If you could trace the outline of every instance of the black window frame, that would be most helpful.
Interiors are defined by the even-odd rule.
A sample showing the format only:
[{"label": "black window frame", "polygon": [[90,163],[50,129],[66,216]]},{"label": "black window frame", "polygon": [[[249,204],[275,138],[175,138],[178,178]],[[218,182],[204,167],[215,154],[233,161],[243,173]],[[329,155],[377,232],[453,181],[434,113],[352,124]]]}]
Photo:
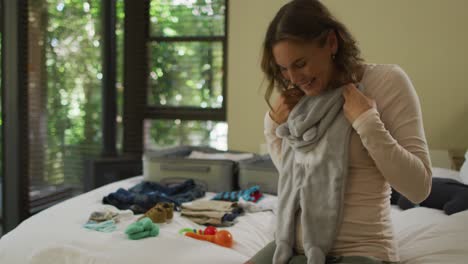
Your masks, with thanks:
[{"label": "black window frame", "polygon": [[[143,1],[127,1],[125,7],[125,31],[124,44],[125,48],[124,63],[124,108],[123,123],[124,127],[123,140],[123,154],[133,156],[141,156],[144,150],[144,144],[143,140],[144,136],[143,124],[145,120],[173,120],[177,119],[181,120],[200,121],[227,121],[227,80],[228,64],[227,60],[228,48],[229,0],[225,0],[224,21],[224,36],[186,36],[172,37],[150,36],[150,20],[149,9],[151,0],[145,0]],[[220,108],[208,108],[181,106],[159,106],[149,105],[147,101],[147,95],[149,87],[148,79],[149,75],[148,68],[148,45],[156,42],[221,42],[223,51],[223,62],[222,91],[223,101]]]},{"label": "black window frame", "polygon": [[2,220],[3,232],[7,232],[13,229],[23,220],[29,216],[29,189],[28,166],[28,146],[29,142],[28,131],[28,117],[27,102],[28,98],[27,89],[28,78],[27,71],[27,0],[3,0],[3,13],[1,17],[3,21],[2,48],[2,114],[3,124],[2,128],[3,138],[2,146],[3,150],[3,178],[2,193],[3,197],[2,216]]}]

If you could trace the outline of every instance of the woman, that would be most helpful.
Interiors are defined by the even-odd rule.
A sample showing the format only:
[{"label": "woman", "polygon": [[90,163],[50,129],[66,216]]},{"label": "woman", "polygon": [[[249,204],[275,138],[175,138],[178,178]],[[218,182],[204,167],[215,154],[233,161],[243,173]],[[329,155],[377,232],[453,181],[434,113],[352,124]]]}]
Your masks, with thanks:
[{"label": "woman", "polygon": [[[355,41],[345,26],[334,18],[323,4],[318,1],[306,0],[293,0],[282,7],[269,25],[264,42],[262,68],[269,82],[265,97],[271,109],[265,117],[265,135],[270,155],[280,173],[279,188],[279,214],[275,239],[246,263],[398,263],[399,257],[390,217],[390,196],[392,187],[416,204],[423,201],[431,190],[431,168],[418,97],[409,78],[398,65],[365,64],[361,58]],[[335,98],[332,105],[338,105],[340,112],[328,119],[333,119],[321,137],[314,143],[301,150],[305,143],[299,141],[306,133],[295,136],[293,126],[297,125],[302,129],[307,120],[314,120],[314,115],[321,115],[309,134],[316,134],[331,108],[329,98]],[[281,95],[272,107],[269,102],[273,87],[279,89]],[[317,177],[334,178],[326,183],[317,181]],[[307,184],[297,184],[302,177],[309,177]],[[317,202],[328,203],[327,198],[332,201],[330,208]],[[345,153],[344,158],[333,154],[341,151]],[[344,123],[349,126],[349,133],[339,131],[346,131]],[[282,215],[281,210],[295,213]],[[343,129],[337,130],[337,122]],[[333,95],[339,92],[339,98]]]}]

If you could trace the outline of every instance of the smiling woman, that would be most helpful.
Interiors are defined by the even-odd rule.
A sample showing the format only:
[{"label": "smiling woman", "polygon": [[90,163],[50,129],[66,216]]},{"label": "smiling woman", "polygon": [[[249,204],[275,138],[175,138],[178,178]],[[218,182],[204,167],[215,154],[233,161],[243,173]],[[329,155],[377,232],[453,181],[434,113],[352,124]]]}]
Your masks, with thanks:
[{"label": "smiling woman", "polygon": [[268,26],[263,45],[262,69],[269,83],[265,96],[268,103],[272,91],[275,87],[281,94],[265,116],[265,135],[270,155],[280,173],[278,195],[278,222],[275,239],[251,259],[250,263],[393,263],[399,262],[399,256],[392,230],[389,199],[392,187],[417,204],[426,198],[431,188],[431,173],[429,155],[425,138],[419,101],[409,77],[398,65],[368,64],[362,60],[356,42],[344,25],[336,19],[320,1],[294,0],[282,6]]},{"label": "smiling woman", "polygon": [[[273,49],[273,54],[280,70],[282,77],[287,82],[302,90],[308,96],[317,95],[325,90],[325,88],[330,81],[332,74],[332,64],[330,59],[336,52],[336,35],[333,33],[327,36],[328,39],[325,46],[321,47],[315,42],[305,42],[297,40],[286,40],[278,43]],[[318,63],[326,60],[327,63]]]}]

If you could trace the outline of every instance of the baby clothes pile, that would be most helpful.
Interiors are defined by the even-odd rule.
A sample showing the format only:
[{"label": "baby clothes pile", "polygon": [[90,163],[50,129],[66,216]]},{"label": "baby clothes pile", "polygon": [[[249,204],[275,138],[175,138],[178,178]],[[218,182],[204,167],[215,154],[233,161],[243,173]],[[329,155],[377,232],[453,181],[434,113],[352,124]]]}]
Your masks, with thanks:
[{"label": "baby clothes pile", "polygon": [[203,197],[205,194],[205,190],[203,186],[196,184],[193,178],[172,186],[167,186],[157,183],[144,181],[128,189],[128,190],[121,188],[114,192],[109,194],[103,198],[103,203],[112,205],[122,210],[128,209],[132,210],[135,214],[145,213],[146,212],[160,202],[173,203],[177,208],[182,203],[191,201]]},{"label": "baby clothes pile", "polygon": [[87,221],[83,226],[85,228],[101,232],[105,232],[108,233],[116,230],[116,225],[121,219],[126,218],[130,218],[134,215],[130,210],[120,211],[120,212],[106,208],[92,212]]},{"label": "baby clothes pile", "polygon": [[182,205],[181,215],[187,218],[196,223],[217,226],[230,226],[234,224],[234,220],[244,211],[234,202],[223,201],[207,200],[198,200],[191,203],[183,204]]}]

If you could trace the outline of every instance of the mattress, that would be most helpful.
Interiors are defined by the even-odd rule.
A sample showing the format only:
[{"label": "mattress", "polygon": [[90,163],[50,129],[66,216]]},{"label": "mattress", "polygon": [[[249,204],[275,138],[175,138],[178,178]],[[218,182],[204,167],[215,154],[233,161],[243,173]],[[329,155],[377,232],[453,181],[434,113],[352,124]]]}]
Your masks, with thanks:
[{"label": "mattress", "polygon": [[[234,242],[233,248],[225,248],[208,242],[196,240],[181,235],[177,232],[183,228],[205,228],[182,217],[176,212],[172,223],[160,225],[160,235],[140,240],[129,240],[123,232],[128,224],[136,220],[139,216],[131,216],[117,225],[117,230],[111,233],[103,233],[86,229],[82,227],[92,211],[111,207],[101,203],[102,197],[119,188],[129,188],[144,179],[140,176],[107,185],[63,202],[39,213],[22,222],[19,226],[0,239],[0,263],[14,264],[19,263],[49,264],[62,263],[110,263],[114,264],[147,263],[243,263],[274,238],[273,235],[275,215],[270,211],[246,214],[237,218],[238,223],[226,229],[233,234]],[[468,255],[468,211],[447,216],[442,211],[420,207],[404,211],[392,207],[392,217],[402,263],[413,264],[467,263]],[[265,199],[276,200],[275,196],[267,195]],[[209,193],[202,199],[209,199],[214,193]]]}]

